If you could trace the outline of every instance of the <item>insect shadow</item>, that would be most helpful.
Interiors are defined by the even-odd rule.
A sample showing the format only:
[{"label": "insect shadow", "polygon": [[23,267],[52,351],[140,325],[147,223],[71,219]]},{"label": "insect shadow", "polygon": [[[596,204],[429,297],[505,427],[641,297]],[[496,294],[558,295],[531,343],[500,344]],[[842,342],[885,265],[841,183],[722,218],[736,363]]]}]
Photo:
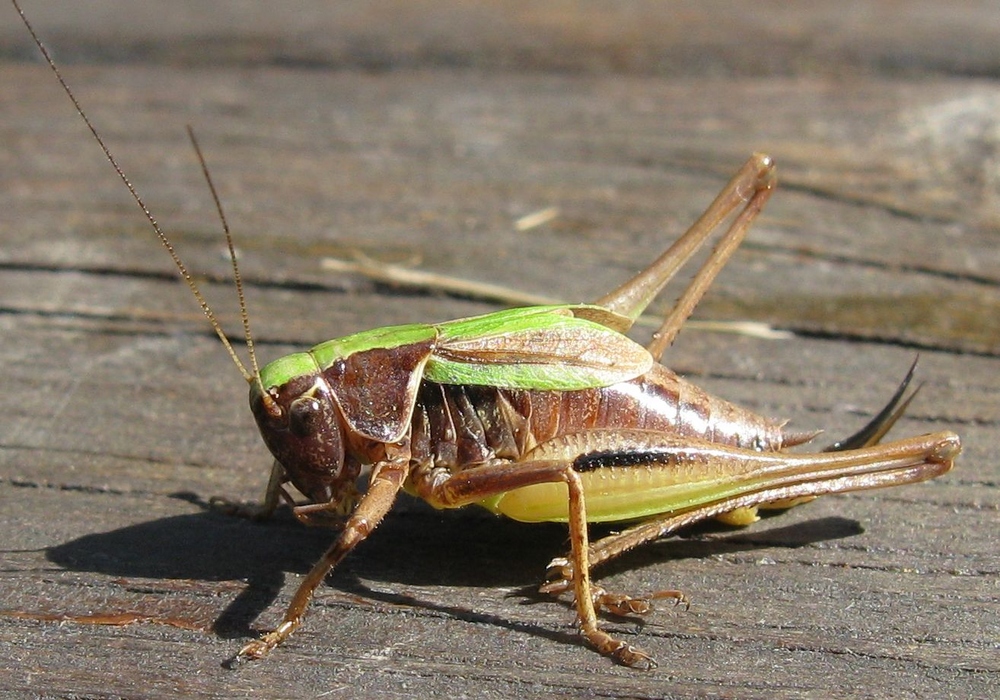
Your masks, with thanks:
[{"label": "insect shadow", "polygon": [[[526,605],[553,600],[536,591],[547,562],[567,548],[565,527],[559,524],[524,524],[474,511],[437,511],[410,498],[381,525],[390,535],[365,542],[366,556],[349,558],[327,581],[337,592],[369,601],[429,610],[467,621],[513,629],[545,637],[569,637],[573,635],[448,603],[447,588],[507,588]],[[206,511],[164,518],[103,533],[90,534],[47,549],[45,558],[64,569],[130,578],[211,581],[247,581],[247,585],[217,617],[212,630],[222,638],[252,637],[254,621],[275,602],[286,582],[285,573],[305,574],[335,534],[326,528],[304,528],[287,512],[268,523],[255,523]],[[863,530],[855,520],[828,516],[762,531],[736,531],[721,525],[701,525],[651,547],[636,550],[599,569],[598,578],[672,560],[699,559],[768,547],[793,548],[857,534]],[[440,601],[405,593],[386,593],[371,586],[379,582],[412,587],[434,586],[443,590]],[[190,494],[175,494],[179,499],[198,502]]]},{"label": "insect shadow", "polygon": [[[222,637],[252,636],[251,623],[277,599],[285,583],[285,573],[304,574],[337,534],[332,529],[303,527],[287,512],[280,512],[271,522],[257,523],[212,512],[207,507],[203,512],[163,518],[106,532],[87,535],[45,550],[47,560],[67,570],[92,572],[115,577],[208,581],[247,581],[246,587],[217,619],[213,629]],[[550,558],[567,547],[565,527],[558,524],[532,526],[474,512],[440,512],[409,498],[381,526],[391,535],[365,543],[366,557],[352,557],[327,580],[334,590],[366,598],[379,599],[364,582],[386,582],[414,586],[469,587],[521,586],[538,580]],[[182,500],[199,502],[188,494],[175,494]],[[510,555],[513,542],[518,556]]]}]

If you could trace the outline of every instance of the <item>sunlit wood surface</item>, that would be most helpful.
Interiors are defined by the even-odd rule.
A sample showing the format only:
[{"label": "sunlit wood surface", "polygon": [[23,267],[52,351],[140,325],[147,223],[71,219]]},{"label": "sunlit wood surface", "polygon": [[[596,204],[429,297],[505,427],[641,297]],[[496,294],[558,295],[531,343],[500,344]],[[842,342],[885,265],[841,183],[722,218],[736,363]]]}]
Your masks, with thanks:
[{"label": "sunlit wood surface", "polygon": [[[887,399],[917,353],[922,390],[895,435],[955,429],[966,442],[957,470],[930,484],[817,501],[744,529],[706,528],[637,551],[598,574],[608,588],[639,593],[677,586],[689,594],[691,609],[659,609],[643,624],[610,620],[606,625],[660,660],[652,673],[619,668],[576,642],[571,609],[532,593],[549,559],[567,546],[564,527],[519,525],[470,510],[441,514],[408,500],[327,581],[301,630],[268,660],[232,671],[220,666],[247,638],[276,623],[298,580],[335,535],[282,518],[261,525],[206,512],[211,496],[253,499],[262,493],[270,463],[245,406],[245,387],[131,201],[30,44],[12,9],[0,6],[0,372],[5,408],[0,427],[0,693],[26,696],[473,697],[989,697],[998,694],[998,578],[1000,285],[1000,23],[993,3],[486,2],[270,3],[24,2],[96,123],[235,335],[239,324],[217,218],[183,130],[196,128],[236,235],[262,359],[368,327],[462,316],[498,308],[497,303],[331,273],[323,260],[364,258],[570,300],[595,299],[650,260],[690,223],[752,151],[767,151],[779,162],[781,185],[755,229],[696,313],[702,319],[761,321],[795,334],[784,341],[693,331],[684,333],[665,361],[714,392],[804,429],[824,428],[823,444],[856,428]],[[555,207],[549,222],[519,232],[520,217]]]}]

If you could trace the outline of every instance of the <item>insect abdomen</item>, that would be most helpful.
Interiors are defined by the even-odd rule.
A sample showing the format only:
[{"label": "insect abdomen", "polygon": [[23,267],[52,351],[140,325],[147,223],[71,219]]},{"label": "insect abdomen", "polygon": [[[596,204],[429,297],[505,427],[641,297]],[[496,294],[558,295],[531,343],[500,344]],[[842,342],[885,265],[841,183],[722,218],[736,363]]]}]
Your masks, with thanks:
[{"label": "insect abdomen", "polygon": [[681,378],[661,365],[655,365],[649,372],[633,380],[598,389],[568,392],[522,392],[531,407],[520,412],[529,417],[529,428],[537,444],[558,436],[593,430],[651,430],[679,436],[702,438],[711,442],[764,451],[780,450],[782,443],[781,424],[711,395]]},{"label": "insect abdomen", "polygon": [[415,408],[411,433],[411,453],[415,462],[458,471],[497,459],[518,461],[538,445],[563,436],[600,431],[645,430],[764,451],[776,451],[782,447],[781,424],[707,394],[658,364],[641,378],[601,388],[569,391],[513,390],[482,386],[452,385],[423,381]]}]

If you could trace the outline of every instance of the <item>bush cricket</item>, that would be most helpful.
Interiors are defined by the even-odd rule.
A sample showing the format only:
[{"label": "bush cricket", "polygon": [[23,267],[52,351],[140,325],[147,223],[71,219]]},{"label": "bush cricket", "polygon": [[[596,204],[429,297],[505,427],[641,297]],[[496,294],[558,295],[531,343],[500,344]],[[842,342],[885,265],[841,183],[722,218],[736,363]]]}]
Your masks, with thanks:
[{"label": "bush cricket", "polygon": [[[775,165],[768,155],[753,155],[687,232],[645,270],[593,303],[525,307],[435,324],[418,323],[360,332],[258,366],[231,235],[198,145],[191,137],[222,220],[239,298],[249,367],[240,359],[177,253],[74,96],[19,6],[12,0],[43,56],[154,231],[249,386],[250,407],[274,462],[262,504],[250,506],[215,500],[218,509],[263,518],[285,502],[305,524],[339,524],[337,538],[302,581],[278,627],[239,650],[232,662],[262,658],[293,634],[324,577],[378,526],[403,490],[440,509],[477,505],[519,521],[568,523],[571,551],[550,563],[542,592],[573,595],[581,638],[594,649],[624,665],[643,668],[656,666],[650,655],[601,629],[597,613],[644,615],[655,598],[684,599],[677,591],[662,591],[643,598],[611,593],[591,583],[591,569],[630,549],[707,518],[717,517],[738,525],[754,521],[757,507],[785,508],[820,495],[914,483],[947,473],[962,448],[957,434],[942,432],[880,444],[881,439],[906,409],[916,392],[907,393],[913,367],[883,410],[858,433],[817,453],[789,453],[787,448],[808,442],[815,435],[786,432],[785,425],[710,395],[662,365],[660,359],[766,203],[775,188]],[[719,240],[644,348],[624,334],[683,265],[718,231]],[[590,543],[588,534],[589,522],[625,523],[627,529]]]}]

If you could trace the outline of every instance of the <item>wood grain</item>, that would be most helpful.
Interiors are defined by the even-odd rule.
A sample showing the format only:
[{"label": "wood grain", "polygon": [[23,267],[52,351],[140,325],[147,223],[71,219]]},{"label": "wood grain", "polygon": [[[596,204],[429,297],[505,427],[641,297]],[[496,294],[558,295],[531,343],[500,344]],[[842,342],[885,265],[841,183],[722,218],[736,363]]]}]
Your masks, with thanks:
[{"label": "wood grain", "polygon": [[[164,17],[161,3],[31,3],[27,7],[92,117],[234,332],[239,328],[218,225],[182,126],[195,125],[237,237],[263,359],[352,331],[407,321],[440,320],[497,308],[483,301],[329,275],[321,259],[357,255],[572,300],[590,300],[619,283],[682,232],[753,150],[769,151],[779,162],[781,187],[753,232],[698,311],[699,318],[762,320],[797,334],[785,341],[685,332],[666,361],[719,395],[834,437],[848,433],[885,400],[918,350],[923,388],[897,435],[954,429],[966,448],[955,472],[928,485],[819,500],[744,530],[707,528],[639,550],[601,573],[607,586],[630,593],[679,586],[693,598],[691,610],[660,609],[644,623],[607,623],[658,658],[660,669],[644,674],[616,667],[576,643],[570,609],[532,594],[547,561],[566,547],[564,527],[519,525],[469,510],[442,514],[407,500],[327,582],[300,633],[265,662],[230,671],[220,665],[249,635],[276,622],[297,581],[333,537],[283,517],[264,525],[226,519],[203,507],[213,494],[252,500],[263,490],[269,463],[245,406],[245,389],[134,207],[45,68],[37,63],[11,9],[0,9],[0,178],[0,372],[7,410],[0,426],[0,522],[3,528],[0,634],[0,693],[12,696],[167,697],[459,696],[990,697],[1000,690],[997,529],[1000,260],[998,232],[998,31],[990,3],[796,3],[518,3],[353,3],[340,10],[304,0],[281,12],[266,3],[182,4]],[[522,233],[513,222],[546,207],[559,207],[554,221]]]}]

